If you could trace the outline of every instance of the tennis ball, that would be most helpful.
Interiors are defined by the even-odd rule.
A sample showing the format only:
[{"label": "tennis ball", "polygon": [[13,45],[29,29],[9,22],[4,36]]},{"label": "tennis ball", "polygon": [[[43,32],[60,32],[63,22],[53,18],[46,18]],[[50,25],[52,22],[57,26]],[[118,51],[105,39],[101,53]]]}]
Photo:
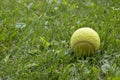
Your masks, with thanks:
[{"label": "tennis ball", "polygon": [[73,51],[78,54],[84,56],[88,56],[94,54],[97,49],[98,51],[100,44],[100,38],[97,32],[91,28],[87,27],[83,27],[85,28],[80,28],[74,32],[72,36],[71,35],[70,45]]}]

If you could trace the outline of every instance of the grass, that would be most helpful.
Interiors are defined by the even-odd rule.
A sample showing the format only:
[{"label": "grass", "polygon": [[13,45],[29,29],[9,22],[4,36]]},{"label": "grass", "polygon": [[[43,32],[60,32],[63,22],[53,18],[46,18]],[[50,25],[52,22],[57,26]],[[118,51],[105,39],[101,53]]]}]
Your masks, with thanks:
[{"label": "grass", "polygon": [[[119,0],[1,0],[0,3],[0,79],[3,80],[120,80],[120,6],[119,8],[120,3]],[[81,27],[86,27],[86,26],[90,27],[96,30],[100,36],[101,40],[101,44],[100,49],[96,52],[94,56],[88,57],[86,59],[82,58],[76,58],[70,54],[72,53],[69,45],[71,36],[75,30]]]}]

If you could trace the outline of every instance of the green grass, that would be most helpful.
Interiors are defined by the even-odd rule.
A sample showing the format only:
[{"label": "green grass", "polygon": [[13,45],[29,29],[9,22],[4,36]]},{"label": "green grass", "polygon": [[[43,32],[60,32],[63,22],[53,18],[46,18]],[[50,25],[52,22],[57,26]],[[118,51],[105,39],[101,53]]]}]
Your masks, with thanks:
[{"label": "green grass", "polygon": [[[120,0],[1,0],[0,3],[0,80],[120,80],[120,5]],[[69,45],[71,36],[75,30],[81,27],[86,27],[86,26],[92,28],[96,30],[100,36],[101,40],[101,44],[100,49],[96,51],[95,55],[90,57],[84,58],[79,58],[72,56],[72,52]]]}]

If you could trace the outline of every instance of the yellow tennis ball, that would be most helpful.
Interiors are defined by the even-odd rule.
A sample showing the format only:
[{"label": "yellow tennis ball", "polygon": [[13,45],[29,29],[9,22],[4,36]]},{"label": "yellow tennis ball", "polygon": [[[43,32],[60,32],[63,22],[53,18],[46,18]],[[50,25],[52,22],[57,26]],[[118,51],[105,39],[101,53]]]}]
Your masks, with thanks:
[{"label": "yellow tennis ball", "polygon": [[70,45],[73,51],[78,54],[84,56],[88,56],[94,53],[95,53],[95,51],[99,49],[100,43],[100,38],[97,32],[91,28],[87,27],[83,27],[85,28],[80,28],[74,32],[72,36],[71,35]]}]

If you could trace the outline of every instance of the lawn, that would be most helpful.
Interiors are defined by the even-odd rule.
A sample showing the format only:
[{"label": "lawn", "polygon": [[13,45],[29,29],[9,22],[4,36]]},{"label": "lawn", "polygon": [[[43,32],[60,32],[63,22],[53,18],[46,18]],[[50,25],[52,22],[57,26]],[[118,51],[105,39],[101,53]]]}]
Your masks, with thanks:
[{"label": "lawn", "polygon": [[[0,0],[0,80],[120,80],[120,0]],[[82,27],[89,27],[94,29],[99,34],[101,41],[100,47],[93,56],[83,57],[76,57],[71,49],[70,44],[70,40],[71,36],[75,30]]]}]

